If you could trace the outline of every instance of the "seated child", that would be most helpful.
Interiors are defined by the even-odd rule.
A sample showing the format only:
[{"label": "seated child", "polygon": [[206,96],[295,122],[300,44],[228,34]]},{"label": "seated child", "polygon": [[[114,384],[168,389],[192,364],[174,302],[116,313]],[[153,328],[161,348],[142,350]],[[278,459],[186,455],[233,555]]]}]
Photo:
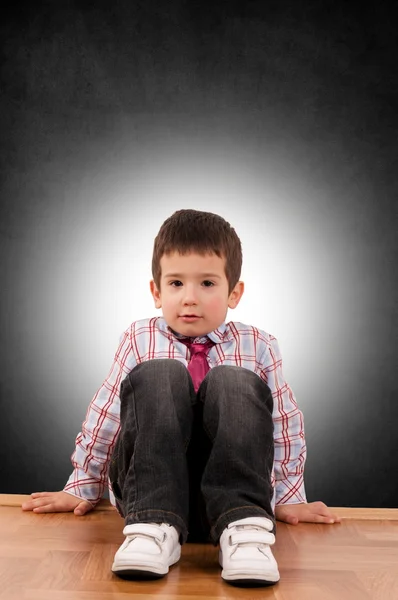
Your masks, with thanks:
[{"label": "seated child", "polygon": [[133,322],[122,335],[110,372],[92,400],[72,457],[74,469],[63,491],[35,493],[22,509],[37,512],[74,511],[75,515],[84,515],[98,503],[108,481],[111,501],[124,519],[124,541],[115,556],[112,571],[118,576],[128,578],[154,578],[164,576],[180,557],[182,544],[188,541],[211,541],[220,547],[219,556],[223,580],[236,585],[268,585],[276,583],[280,577],[271,548],[275,541],[275,519],[294,524],[300,522],[332,523],[340,521],[323,502],[306,503],[303,475],[306,452],[302,413],[282,373],[282,362],[277,340],[261,329],[238,322],[225,322],[228,308],[235,309],[243,295],[244,285],[240,279],[242,260],[241,243],[234,229],[219,215],[193,210],[179,210],[164,222],[154,242],[150,288],[156,306],[164,315]]}]

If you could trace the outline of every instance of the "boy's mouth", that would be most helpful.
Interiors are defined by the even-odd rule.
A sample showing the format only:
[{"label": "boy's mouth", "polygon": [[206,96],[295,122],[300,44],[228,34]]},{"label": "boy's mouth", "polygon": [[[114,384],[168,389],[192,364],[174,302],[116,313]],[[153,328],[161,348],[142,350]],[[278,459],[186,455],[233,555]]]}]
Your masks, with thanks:
[{"label": "boy's mouth", "polygon": [[199,319],[200,317],[196,315],[180,315],[180,318],[185,321],[193,321]]}]

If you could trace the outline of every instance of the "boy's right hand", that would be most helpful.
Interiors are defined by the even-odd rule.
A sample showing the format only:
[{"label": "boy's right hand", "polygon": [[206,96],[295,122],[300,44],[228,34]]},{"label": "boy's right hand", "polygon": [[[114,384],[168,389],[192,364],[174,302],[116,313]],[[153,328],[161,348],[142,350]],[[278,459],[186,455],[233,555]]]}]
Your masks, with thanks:
[{"label": "boy's right hand", "polygon": [[22,511],[32,511],[36,513],[63,512],[74,512],[75,515],[82,516],[93,509],[93,505],[88,502],[77,497],[62,491],[57,492],[46,492],[32,493],[31,496],[32,499],[27,501],[22,504]]}]

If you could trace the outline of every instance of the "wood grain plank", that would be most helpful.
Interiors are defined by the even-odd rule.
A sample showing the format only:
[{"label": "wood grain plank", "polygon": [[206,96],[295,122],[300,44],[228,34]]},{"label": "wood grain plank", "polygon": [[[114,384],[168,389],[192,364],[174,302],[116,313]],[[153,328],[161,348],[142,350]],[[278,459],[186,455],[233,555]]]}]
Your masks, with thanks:
[{"label": "wood grain plank", "polygon": [[5,506],[0,506],[0,600],[97,600],[140,599],[157,597],[161,600],[193,600],[223,598],[254,600],[382,600],[398,598],[398,519],[387,520],[385,510],[376,512],[367,519],[362,517],[372,509],[363,509],[361,516],[354,518],[360,509],[348,509],[349,517],[334,525],[302,524],[292,526],[282,523],[277,524],[276,544],[273,549],[279,565],[282,581],[270,588],[246,589],[234,588],[221,580],[221,571],[218,561],[218,549],[211,544],[184,544],[179,564],[172,567],[167,577],[159,580],[146,582],[121,580],[110,571],[114,555],[123,540],[122,532],[124,521],[114,509],[95,510],[82,517],[77,517],[72,513],[37,514],[21,511],[21,496],[17,499],[7,496]]}]

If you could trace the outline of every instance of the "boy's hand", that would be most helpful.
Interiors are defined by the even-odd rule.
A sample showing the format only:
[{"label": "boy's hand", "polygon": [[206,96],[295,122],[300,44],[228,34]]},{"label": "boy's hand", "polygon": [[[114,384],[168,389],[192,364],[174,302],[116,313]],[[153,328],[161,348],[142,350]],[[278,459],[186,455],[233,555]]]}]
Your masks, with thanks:
[{"label": "boy's hand", "polygon": [[284,504],[276,506],[275,511],[275,516],[277,520],[285,522],[292,525],[296,525],[300,522],[315,523],[322,523],[329,524],[342,522],[341,520],[337,515],[332,513],[330,509],[322,502],[318,501],[319,502],[296,504]]},{"label": "boy's hand", "polygon": [[36,513],[63,512],[74,512],[74,515],[81,516],[93,509],[93,505],[88,502],[60,490],[59,492],[49,492],[31,493],[31,499],[22,504],[22,511],[32,511]]}]

